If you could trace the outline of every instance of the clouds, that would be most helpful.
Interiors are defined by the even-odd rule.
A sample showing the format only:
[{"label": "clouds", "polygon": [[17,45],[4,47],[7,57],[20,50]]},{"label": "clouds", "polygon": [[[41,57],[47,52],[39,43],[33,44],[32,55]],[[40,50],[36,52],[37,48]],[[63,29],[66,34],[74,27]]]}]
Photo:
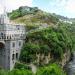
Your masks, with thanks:
[{"label": "clouds", "polygon": [[51,0],[49,5],[51,9],[51,12],[59,14],[70,17],[75,17],[75,0],[53,0],[52,2]]},{"label": "clouds", "polygon": [[75,13],[75,0],[68,0],[67,4],[66,2],[65,10],[69,13]]},{"label": "clouds", "polygon": [[[75,0],[0,0],[0,4],[2,4],[6,5],[7,9],[7,11],[11,11],[16,9],[21,6],[36,6],[42,9],[43,10],[50,12],[55,13],[66,16],[71,17],[75,17]],[[0,7],[0,11],[3,11],[1,5]]]},{"label": "clouds", "polygon": [[11,11],[16,9],[21,6],[32,6],[32,0],[0,0],[0,4],[5,5],[7,9],[7,11]]},{"label": "clouds", "polygon": [[32,0],[7,0],[6,2],[7,10],[10,11],[13,9],[15,9],[21,6],[32,6]]},{"label": "clouds", "polygon": [[66,16],[73,17],[75,18],[75,0],[67,0],[65,5],[64,6],[64,12],[66,13],[64,13]]}]

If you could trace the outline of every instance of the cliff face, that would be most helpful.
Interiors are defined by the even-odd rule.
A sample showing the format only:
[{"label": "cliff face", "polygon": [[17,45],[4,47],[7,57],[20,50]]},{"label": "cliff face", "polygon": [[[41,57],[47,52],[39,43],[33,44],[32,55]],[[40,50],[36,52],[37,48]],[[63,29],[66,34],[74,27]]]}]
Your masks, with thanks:
[{"label": "cliff face", "polygon": [[[35,63],[38,65],[46,65],[53,61],[54,60],[55,60],[51,55],[51,53],[48,53],[48,55],[40,54],[36,54],[36,58],[34,62]],[[63,56],[62,60],[59,60],[58,63],[63,67],[70,61],[71,53],[69,50],[68,52],[64,53]]]},{"label": "cliff face", "polygon": [[63,30],[60,28],[56,29],[58,28],[47,28],[45,29],[34,31],[28,34],[26,38],[25,44],[22,50],[20,60],[24,62],[30,63],[32,62],[37,65],[42,65],[40,66],[46,65],[50,63],[54,63],[54,62],[58,63],[63,67],[70,59],[71,54],[72,44],[70,37],[69,38],[68,34],[65,33],[64,30]]},{"label": "cliff face", "polygon": [[[29,33],[28,34],[25,41],[26,42],[22,50],[23,52],[21,54],[20,60],[24,62],[28,62],[27,63],[31,62],[35,63],[39,65],[49,64],[51,62],[57,62],[61,65],[64,66],[66,63],[67,62],[70,60],[70,54],[71,56],[70,50],[71,52],[72,43],[70,37],[71,36],[67,34],[70,33],[66,31],[68,27],[65,26],[70,26],[69,24],[65,24],[65,23],[59,21],[59,19],[61,19],[63,20],[63,17],[65,21],[65,19],[69,19],[61,16],[61,18],[60,17],[60,16],[53,14],[45,12],[41,10],[36,7],[29,7],[25,6],[27,7],[20,7],[19,9],[12,11],[14,12],[9,13],[9,18],[10,16],[11,21],[21,23],[26,24],[27,29],[28,31],[32,29],[33,29],[33,31]],[[50,26],[52,27],[50,27],[40,28],[43,27],[45,25]]]},{"label": "cliff face", "polygon": [[48,55],[40,54],[36,54],[37,60],[36,58],[35,63],[37,63],[39,65],[40,64],[44,65],[45,64],[49,64],[49,63],[52,59],[51,55],[50,54],[49,52]]},{"label": "cliff face", "polygon": [[70,60],[71,58],[71,52],[69,51],[65,53],[64,53],[62,61],[60,62],[63,68]]}]

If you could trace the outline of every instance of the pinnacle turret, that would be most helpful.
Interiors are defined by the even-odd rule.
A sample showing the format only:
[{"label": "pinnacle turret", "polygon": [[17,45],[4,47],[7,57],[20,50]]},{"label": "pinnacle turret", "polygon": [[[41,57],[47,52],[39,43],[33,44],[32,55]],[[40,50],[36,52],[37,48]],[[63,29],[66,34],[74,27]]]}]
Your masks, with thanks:
[{"label": "pinnacle turret", "polygon": [[4,13],[0,15],[0,24],[9,24],[9,19],[7,15],[6,8],[5,6],[4,9]]}]

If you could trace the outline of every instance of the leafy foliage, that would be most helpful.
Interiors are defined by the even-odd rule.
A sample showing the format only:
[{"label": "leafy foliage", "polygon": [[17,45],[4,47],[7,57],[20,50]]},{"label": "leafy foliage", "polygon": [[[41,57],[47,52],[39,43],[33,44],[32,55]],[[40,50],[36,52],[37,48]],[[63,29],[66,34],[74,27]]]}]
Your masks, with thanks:
[{"label": "leafy foliage", "polygon": [[41,24],[44,25],[44,23],[49,25],[53,24],[52,25],[56,24],[59,20],[58,17],[49,13],[47,13],[41,10],[36,7],[29,7],[25,6],[23,7],[18,8],[20,9],[15,10],[8,14],[10,18],[13,22],[19,23],[23,23],[26,24],[27,27],[30,27],[28,26],[32,27],[36,27],[37,25],[40,26]]},{"label": "leafy foliage", "polygon": [[30,70],[22,69],[15,69],[11,71],[0,70],[0,75],[67,75],[65,73],[60,66],[54,63],[55,64],[51,64],[48,66],[42,67],[38,69],[39,70],[35,73],[37,74],[33,74]]},{"label": "leafy foliage", "polygon": [[15,69],[11,71],[0,70],[0,75],[33,75],[33,73],[29,70],[19,69]]},{"label": "leafy foliage", "polygon": [[25,64],[20,62],[16,62],[15,67],[13,68],[18,69],[25,69],[26,71],[26,69],[30,70],[30,67],[29,66]]},{"label": "leafy foliage", "polygon": [[69,50],[71,51],[72,49],[72,43],[71,39],[69,35],[65,33],[65,30],[61,28],[57,29],[59,28],[47,28],[42,30],[29,33],[26,39],[26,42],[23,48],[22,49],[20,60],[24,62],[28,62],[26,61],[30,62],[36,59],[36,53],[47,54],[48,54],[50,51],[51,55],[55,58],[53,59],[60,60],[63,58],[63,54]]},{"label": "leafy foliage", "polygon": [[[14,12],[9,13],[10,18],[15,22],[25,23],[27,28],[27,30],[29,30],[33,29],[35,30],[35,31],[29,33],[26,38],[26,42],[23,47],[22,50],[21,54],[20,59],[21,62],[25,62],[29,63],[35,61],[37,59],[36,54],[41,54],[48,55],[48,53],[51,53],[51,55],[53,58],[53,60],[62,60],[63,56],[65,52],[67,53],[69,51],[75,50],[75,25],[74,23],[72,24],[60,22],[59,21],[59,18],[63,20],[64,18],[64,20],[69,19],[62,16],[57,15],[44,12],[40,10],[36,7],[33,7],[35,8],[24,6],[26,7],[20,7],[19,9],[12,11]],[[37,72],[36,75],[65,75],[65,74],[60,67],[56,64],[53,64],[47,67],[40,68]],[[23,64],[19,63],[17,63],[15,67],[16,69],[10,72],[4,72],[3,69],[0,73],[0,75],[5,75],[10,73],[12,75],[32,75],[31,71],[27,70],[23,70],[23,69],[27,69],[27,66]],[[44,29],[36,30],[35,29],[36,29],[42,24],[43,25],[45,24],[50,25],[54,25],[55,27],[54,29],[53,27]],[[21,71],[19,70],[17,69],[21,69]],[[59,23],[58,25],[58,21]],[[57,25],[59,26],[56,26]]]},{"label": "leafy foliage", "polygon": [[28,14],[35,14],[39,9],[37,7],[33,7],[33,8],[26,6],[22,6],[24,7],[20,7],[19,9],[12,11],[12,13],[8,13],[8,15],[9,15],[11,19],[15,19],[16,18],[21,17]]},{"label": "leafy foliage", "polygon": [[56,64],[52,64],[49,66],[41,68],[37,71],[36,75],[66,75],[61,68],[61,67]]}]

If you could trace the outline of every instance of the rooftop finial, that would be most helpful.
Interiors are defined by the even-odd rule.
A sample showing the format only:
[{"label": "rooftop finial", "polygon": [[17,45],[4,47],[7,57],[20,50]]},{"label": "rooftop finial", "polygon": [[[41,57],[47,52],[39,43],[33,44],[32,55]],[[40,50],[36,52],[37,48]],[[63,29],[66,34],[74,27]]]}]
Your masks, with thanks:
[{"label": "rooftop finial", "polygon": [[8,19],[6,9],[5,0],[2,0],[1,4],[3,8],[3,12],[4,11],[0,18],[0,24],[8,24],[9,22],[9,17]]}]

